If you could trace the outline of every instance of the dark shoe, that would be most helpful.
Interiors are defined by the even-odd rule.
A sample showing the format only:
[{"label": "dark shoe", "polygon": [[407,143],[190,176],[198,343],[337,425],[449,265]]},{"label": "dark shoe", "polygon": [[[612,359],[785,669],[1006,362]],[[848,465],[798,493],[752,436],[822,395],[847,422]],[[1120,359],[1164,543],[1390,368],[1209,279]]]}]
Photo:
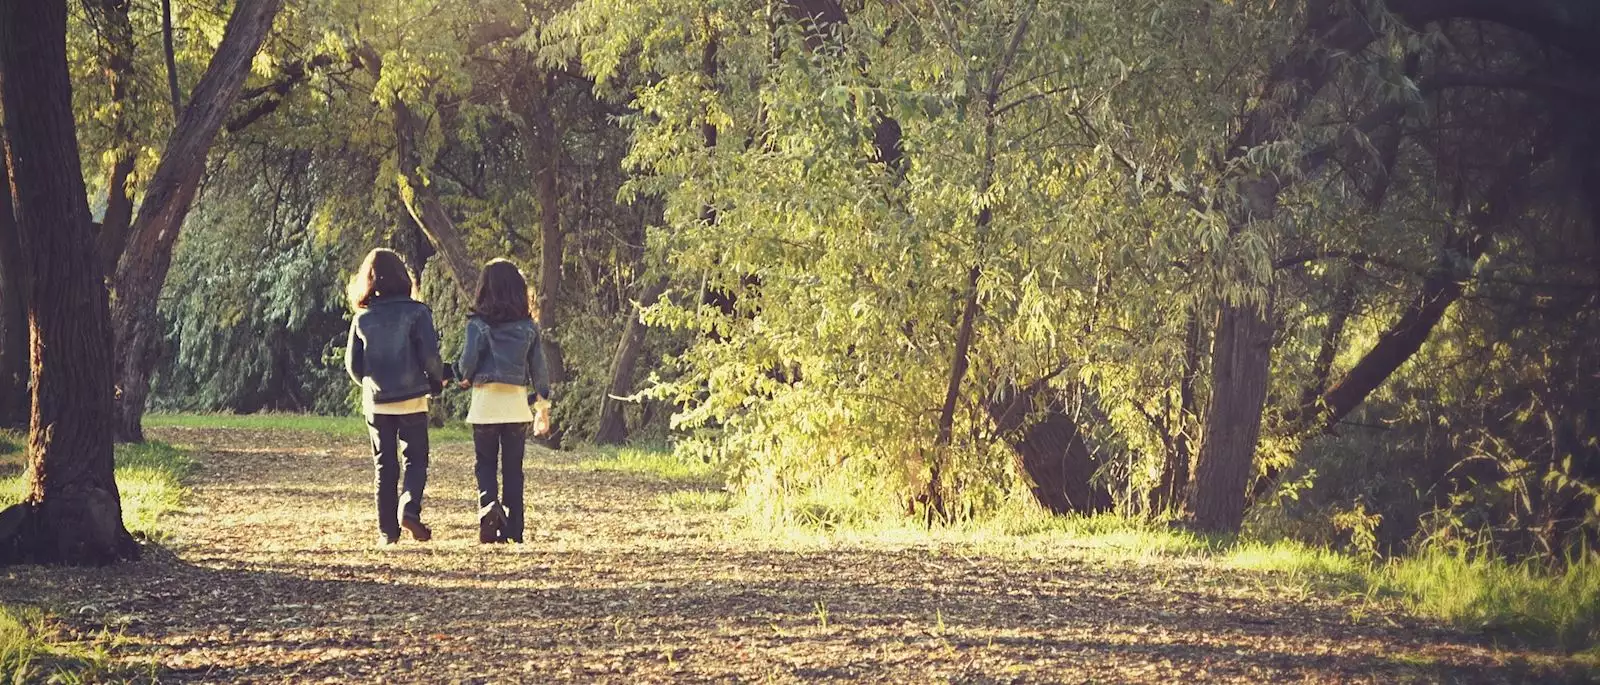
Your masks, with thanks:
[{"label": "dark shoe", "polygon": [[432,539],[431,529],[418,519],[412,518],[404,518],[401,523],[401,527],[411,534],[414,539],[419,542],[426,542]]},{"label": "dark shoe", "polygon": [[480,523],[479,540],[480,544],[490,544],[504,541],[501,532],[506,522],[506,518],[503,508],[497,503],[492,503],[480,511]]},{"label": "dark shoe", "polygon": [[400,539],[399,535],[391,535],[380,533],[377,543],[378,547],[386,547],[396,545]]}]

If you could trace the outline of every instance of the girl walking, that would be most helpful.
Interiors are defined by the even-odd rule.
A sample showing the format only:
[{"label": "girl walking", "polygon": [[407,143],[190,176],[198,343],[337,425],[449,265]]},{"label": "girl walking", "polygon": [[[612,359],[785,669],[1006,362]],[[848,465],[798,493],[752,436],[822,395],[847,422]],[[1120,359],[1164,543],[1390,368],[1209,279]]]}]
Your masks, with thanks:
[{"label": "girl walking", "polygon": [[[467,422],[473,426],[476,480],[479,493],[480,543],[522,542],[524,527],[524,485],[523,462],[528,425],[535,419],[529,405],[535,399],[548,400],[550,391],[541,344],[541,331],[531,314],[532,294],[521,271],[508,260],[498,259],[487,263],[480,278],[473,312],[467,323],[464,347],[458,368],[462,386],[472,388]],[[497,482],[497,469],[503,478],[503,492]]]},{"label": "girl walking", "polygon": [[360,385],[375,465],[376,498],[380,546],[398,543],[402,528],[420,543],[431,539],[431,529],[420,520],[429,463],[428,396],[442,390],[444,374],[437,334],[430,309],[414,297],[414,281],[400,256],[389,249],[374,249],[368,254],[349,284],[347,295],[356,312],[350,328],[345,364],[350,377]]}]

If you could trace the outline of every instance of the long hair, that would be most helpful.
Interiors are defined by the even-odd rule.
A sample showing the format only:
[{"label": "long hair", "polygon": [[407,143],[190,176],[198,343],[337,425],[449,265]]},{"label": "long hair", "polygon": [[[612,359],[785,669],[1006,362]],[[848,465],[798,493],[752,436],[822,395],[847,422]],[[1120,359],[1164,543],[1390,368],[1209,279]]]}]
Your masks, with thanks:
[{"label": "long hair", "polygon": [[485,265],[479,279],[473,313],[492,324],[496,324],[525,319],[534,319],[532,302],[534,296],[523,275],[516,265],[506,259],[496,259]]},{"label": "long hair", "polygon": [[377,248],[369,252],[347,286],[346,295],[352,307],[358,310],[367,309],[374,297],[401,295],[416,298],[414,281],[402,257],[391,249]]}]

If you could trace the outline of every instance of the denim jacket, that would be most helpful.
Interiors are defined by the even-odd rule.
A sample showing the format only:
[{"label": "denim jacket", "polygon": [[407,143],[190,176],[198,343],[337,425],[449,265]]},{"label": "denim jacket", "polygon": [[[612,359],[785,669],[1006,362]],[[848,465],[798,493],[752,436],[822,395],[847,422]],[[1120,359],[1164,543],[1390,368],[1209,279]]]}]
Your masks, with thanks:
[{"label": "denim jacket", "polygon": [[458,367],[458,376],[475,384],[495,382],[532,387],[537,397],[550,398],[548,375],[542,349],[541,332],[537,324],[530,319],[524,319],[492,324],[477,316],[470,316],[467,322],[465,342]]},{"label": "denim jacket", "polygon": [[372,400],[379,403],[403,401],[438,392],[442,388],[444,373],[439,347],[439,340],[430,309],[425,305],[405,296],[374,297],[366,310],[358,312],[352,322],[346,354],[346,369],[352,379],[359,383],[370,377],[376,387]]}]

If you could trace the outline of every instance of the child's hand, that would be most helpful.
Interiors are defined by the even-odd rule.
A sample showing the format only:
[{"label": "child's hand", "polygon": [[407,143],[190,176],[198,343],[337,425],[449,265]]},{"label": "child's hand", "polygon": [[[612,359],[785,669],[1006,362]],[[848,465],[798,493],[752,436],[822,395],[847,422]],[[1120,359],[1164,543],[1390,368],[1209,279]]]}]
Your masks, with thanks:
[{"label": "child's hand", "polygon": [[471,389],[471,382],[468,380],[462,379],[464,380],[459,381],[459,387],[462,389]]}]

